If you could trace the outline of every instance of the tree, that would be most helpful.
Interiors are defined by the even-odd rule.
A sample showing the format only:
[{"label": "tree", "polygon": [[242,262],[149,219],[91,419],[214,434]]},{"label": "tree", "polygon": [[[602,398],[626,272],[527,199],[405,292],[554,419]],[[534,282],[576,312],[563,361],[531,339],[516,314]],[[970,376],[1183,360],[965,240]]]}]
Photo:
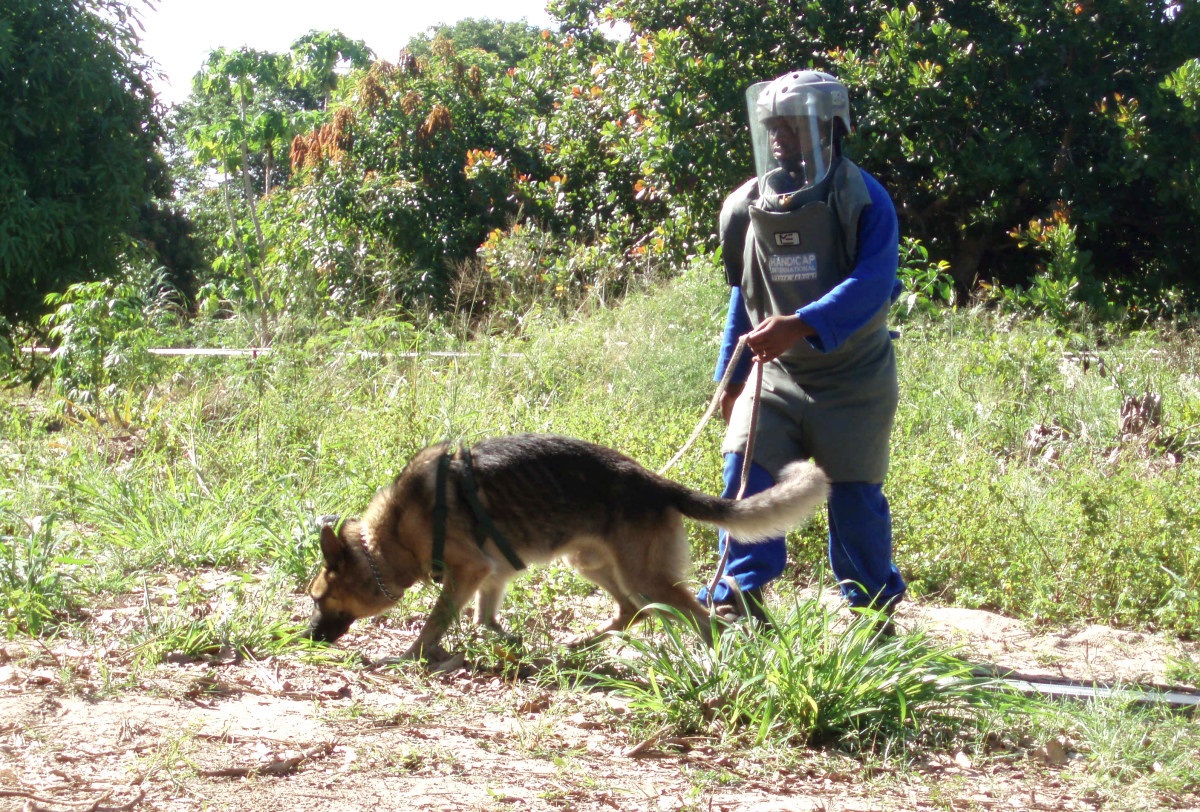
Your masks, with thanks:
[{"label": "tree", "polygon": [[501,65],[506,68],[516,65],[537,49],[541,42],[541,29],[531,25],[524,21],[510,22],[486,19],[463,19],[451,25],[438,25],[412,38],[406,49],[418,58],[429,58],[434,41],[440,38],[452,40],[458,52],[477,49],[496,55]]},{"label": "tree", "polygon": [[[1200,299],[1200,152],[1195,130],[1200,3],[1153,0],[966,0],[954,3],[821,0],[751,4],[732,0],[559,0],[550,7],[568,32],[584,35],[615,19],[632,29],[626,48],[638,50],[643,65],[632,64],[647,120],[630,143],[661,176],[646,179],[664,194],[679,194],[690,173],[712,194],[723,192],[752,172],[741,93],[749,84],[797,68],[815,67],[837,73],[851,89],[857,132],[849,148],[887,184],[896,200],[904,231],[925,241],[936,258],[950,260],[955,278],[964,289],[991,278],[1020,283],[1037,267],[1037,259],[1019,249],[1025,234],[1054,219],[1074,236],[1078,271],[1092,270],[1108,296],[1134,299],[1165,286],[1180,287]],[[596,75],[621,66],[619,50],[597,61]],[[698,175],[679,161],[683,149],[697,155]]]},{"label": "tree", "polygon": [[[339,86],[341,69],[361,69],[370,63],[372,53],[362,41],[353,41],[338,32],[310,32],[294,42],[286,55],[245,48],[214,50],[193,80],[193,93],[174,115],[175,126],[182,132],[190,160],[224,176],[218,191],[228,223],[226,232],[237,253],[220,259],[218,264],[250,288],[255,306],[265,306],[269,297],[263,287],[261,266],[271,249],[260,214],[260,196],[268,195],[287,178],[290,169],[289,150],[293,135],[329,118],[325,110],[331,93]],[[249,225],[243,229],[242,212],[248,215]]]},{"label": "tree", "polygon": [[339,84],[339,70],[353,71],[367,68],[374,61],[374,54],[362,41],[352,40],[337,31],[331,32],[311,31],[291,44],[290,51],[290,68],[287,74],[288,82],[294,87],[306,90],[319,100],[321,109],[326,109],[331,94]]},{"label": "tree", "polygon": [[132,27],[134,19],[128,4],[119,0],[8,0],[0,9],[0,317],[28,324],[45,311],[44,296],[75,283],[117,273],[120,256],[149,200],[170,190],[157,149],[161,132],[155,101],[147,79],[147,65]]},{"label": "tree", "polygon": [[317,252],[300,262],[327,269],[324,280],[332,288],[344,290],[373,274],[361,264],[369,256],[373,265],[388,265],[378,282],[369,282],[361,296],[396,296],[408,302],[440,300],[447,292],[453,264],[471,256],[490,230],[504,224],[515,208],[506,197],[511,179],[501,154],[515,154],[513,122],[520,114],[496,88],[495,78],[502,73],[496,56],[478,49],[459,51],[451,40],[440,36],[432,43],[428,57],[416,58],[409,52],[398,66],[382,61],[353,78],[330,123],[296,139],[292,149],[293,164],[304,171],[292,189],[293,211],[311,236],[302,250]]}]

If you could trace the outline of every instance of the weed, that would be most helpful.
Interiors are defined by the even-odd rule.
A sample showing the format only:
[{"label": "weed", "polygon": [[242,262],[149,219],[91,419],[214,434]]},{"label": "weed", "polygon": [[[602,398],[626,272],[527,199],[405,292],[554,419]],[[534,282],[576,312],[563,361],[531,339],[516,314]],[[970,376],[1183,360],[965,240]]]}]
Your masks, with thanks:
[{"label": "weed", "polygon": [[987,683],[972,677],[970,664],[931,647],[920,634],[881,639],[875,617],[858,617],[845,632],[835,632],[831,615],[815,598],[797,602],[785,613],[769,613],[769,628],[760,632],[756,626],[739,624],[721,631],[713,648],[697,646],[682,618],[663,624],[661,636],[630,637],[623,642],[632,653],[621,658],[617,676],[595,675],[599,682],[626,696],[645,723],[663,724],[676,735],[704,733],[726,740],[749,740],[757,744],[787,745],[834,742],[853,751],[896,748],[916,740],[941,741],[975,725],[980,709],[1016,703]]},{"label": "weed", "polygon": [[83,559],[60,553],[60,535],[55,528],[57,517],[53,515],[26,520],[8,509],[0,508],[0,604],[6,636],[12,637],[18,634],[40,635],[56,626],[75,605],[71,597],[76,572],[91,563]]},{"label": "weed", "polygon": [[905,289],[895,311],[896,316],[907,317],[917,313],[929,313],[946,304],[953,306],[956,302],[955,284],[950,272],[950,264],[944,260],[930,261],[928,249],[918,240],[909,236],[902,239],[900,263],[898,275]]},{"label": "weed", "polygon": [[264,589],[247,575],[221,587],[221,595],[212,595],[192,582],[182,582],[177,591],[175,606],[168,612],[164,608],[147,602],[145,627],[136,635],[133,648],[135,658],[141,665],[154,665],[169,654],[189,658],[218,655],[241,656],[277,652],[300,643],[301,630],[279,616],[279,606],[269,585]]},{"label": "weed", "polygon": [[1155,798],[1195,792],[1200,786],[1200,770],[1194,757],[1200,746],[1200,731],[1193,721],[1161,706],[1142,707],[1114,700],[1097,700],[1083,705],[1051,706],[1032,717],[1030,731],[1037,741],[1062,735],[1085,768],[1082,780],[1099,796],[1111,801],[1114,808],[1144,809],[1157,806]]},{"label": "weed", "polygon": [[1175,683],[1190,685],[1196,687],[1200,687],[1200,660],[1185,654],[1181,656],[1171,658],[1168,665],[1167,678]]},{"label": "weed", "polygon": [[[291,612],[319,554],[312,516],[325,513],[352,515],[425,444],[521,431],[555,431],[613,446],[656,469],[690,434],[712,392],[712,362],[727,295],[716,270],[702,264],[660,291],[630,295],[620,307],[557,319],[545,313],[522,320],[519,338],[498,331],[464,343],[443,326],[386,317],[337,327],[296,323],[281,329],[272,355],[255,359],[204,359],[149,365],[124,377],[91,367],[86,382],[110,407],[77,421],[52,419],[46,395],[0,394],[0,601],[7,635],[87,634],[73,610],[111,592],[127,603],[137,584],[183,578],[180,587],[146,593],[144,621],[126,642],[143,666],[169,657],[218,658],[287,650],[298,660],[354,669],[352,652],[294,644]],[[1200,537],[1200,387],[1196,332],[1163,328],[1119,332],[966,309],[934,310],[921,299],[907,315],[897,349],[902,391],[887,485],[896,533],[896,558],[914,595],[1056,624],[1082,620],[1200,635],[1200,560],[1187,540]],[[478,631],[465,620],[447,639],[481,670],[570,689],[607,685],[633,703],[620,722],[636,734],[694,732],[781,751],[800,743],[828,742],[853,753],[864,768],[922,746],[963,746],[1023,724],[1070,731],[1101,790],[1116,798],[1118,781],[1167,794],[1196,784],[1190,765],[1172,755],[1197,745],[1182,725],[1129,708],[1041,711],[991,693],[919,635],[878,642],[861,626],[845,631],[819,608],[802,601],[777,615],[771,636],[730,628],[713,651],[700,648],[679,623],[640,626],[614,658],[611,645],[568,653],[555,640],[608,610],[608,601],[563,568],[548,568],[512,584],[503,622],[519,639]],[[789,540],[793,565],[777,592],[824,583],[824,527],[820,518]],[[719,488],[721,428],[713,424],[670,476],[709,493]],[[1167,443],[1135,442],[1121,434],[1121,408],[1127,396],[1161,396],[1155,419]],[[235,343],[251,335],[245,322],[197,321],[197,338]],[[688,526],[698,571],[712,566],[714,533]],[[427,613],[434,591],[407,592],[396,612]],[[946,282],[935,267],[921,267],[924,295],[935,299]],[[524,732],[532,749],[550,752],[552,738],[533,726]],[[105,690],[131,690],[137,681],[99,672]],[[413,666],[392,672],[431,691],[429,677]],[[1195,662],[1178,660],[1172,678],[1197,682]],[[1077,302],[1047,287],[1042,294],[1075,315]],[[457,349],[463,356],[400,356],[400,352]]]},{"label": "weed", "polygon": [[72,284],[65,292],[47,294],[46,303],[55,309],[42,321],[56,347],[53,355],[54,383],[66,400],[69,409],[95,415],[102,413],[104,404],[123,389],[153,373],[155,365],[146,350],[156,335],[155,326],[166,327],[175,309],[169,295],[163,294],[147,302],[132,283],[103,280]]}]

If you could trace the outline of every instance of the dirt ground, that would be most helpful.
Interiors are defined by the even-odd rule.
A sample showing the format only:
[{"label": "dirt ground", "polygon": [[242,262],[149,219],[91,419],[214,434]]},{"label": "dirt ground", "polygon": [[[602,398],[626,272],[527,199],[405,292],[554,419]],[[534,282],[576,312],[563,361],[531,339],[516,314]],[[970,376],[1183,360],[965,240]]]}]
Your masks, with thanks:
[{"label": "dirt ground", "polygon": [[[1104,808],[1079,775],[1081,760],[1050,742],[1036,750],[975,762],[966,752],[931,756],[920,765],[898,769],[815,750],[784,759],[723,749],[701,739],[634,741],[623,723],[628,712],[617,699],[597,694],[561,695],[529,682],[506,682],[460,668],[445,673],[310,665],[288,656],[255,662],[237,658],[166,663],[134,680],[105,651],[76,644],[50,645],[40,650],[12,643],[0,650],[0,810],[270,810],[628,810],[632,812],[857,812],[901,810],[1079,810]],[[1197,646],[1099,626],[1042,632],[992,613],[909,603],[900,612],[901,627],[920,627],[975,661],[1054,678],[1164,684],[1170,656],[1197,656]],[[403,649],[412,629],[361,625],[343,644],[372,658]],[[1162,799],[1162,808],[1200,810],[1200,797]]]}]

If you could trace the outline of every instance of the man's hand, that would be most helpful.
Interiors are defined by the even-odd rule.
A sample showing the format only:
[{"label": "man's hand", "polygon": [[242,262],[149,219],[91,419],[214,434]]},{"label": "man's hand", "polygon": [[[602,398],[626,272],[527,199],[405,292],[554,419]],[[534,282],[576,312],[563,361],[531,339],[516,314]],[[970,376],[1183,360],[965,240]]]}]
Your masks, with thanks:
[{"label": "man's hand", "polygon": [[810,336],[815,335],[816,331],[796,315],[788,316],[771,316],[766,319],[747,335],[747,345],[759,362],[764,363],[774,360],[788,350],[798,341]]},{"label": "man's hand", "polygon": [[744,388],[744,384],[731,382],[722,393],[720,400],[720,409],[723,420],[728,424],[735,403],[738,397]]}]

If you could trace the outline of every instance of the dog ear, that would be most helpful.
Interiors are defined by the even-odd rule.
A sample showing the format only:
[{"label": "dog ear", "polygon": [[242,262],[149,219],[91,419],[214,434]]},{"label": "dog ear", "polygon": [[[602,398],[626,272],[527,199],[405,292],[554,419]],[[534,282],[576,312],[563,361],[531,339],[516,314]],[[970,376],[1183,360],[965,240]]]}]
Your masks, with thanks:
[{"label": "dog ear", "polygon": [[333,526],[326,524],[321,526],[320,537],[320,544],[322,555],[327,566],[331,566],[341,559],[346,549],[345,543],[340,534]]}]

